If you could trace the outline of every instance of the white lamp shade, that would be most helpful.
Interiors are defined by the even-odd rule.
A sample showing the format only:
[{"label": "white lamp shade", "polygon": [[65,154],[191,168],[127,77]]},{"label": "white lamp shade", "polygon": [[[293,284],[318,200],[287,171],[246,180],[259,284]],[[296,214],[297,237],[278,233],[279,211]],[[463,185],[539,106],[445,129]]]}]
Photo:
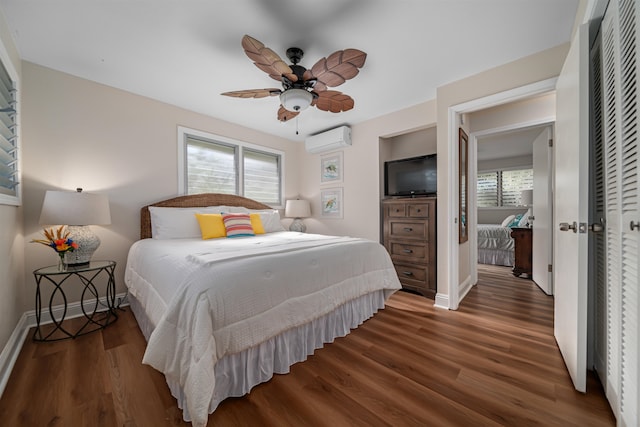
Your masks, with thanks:
[{"label": "white lamp shade", "polygon": [[287,200],[285,207],[285,217],[302,218],[311,216],[310,205],[309,201],[305,200]]},{"label": "white lamp shade", "polygon": [[525,190],[521,190],[521,205],[524,206],[531,206],[533,203],[533,190],[529,189]]},{"label": "white lamp shade", "polygon": [[283,107],[287,110],[293,112],[299,112],[308,108],[311,103],[313,99],[313,95],[309,91],[302,89],[294,88],[286,90],[280,94],[280,100]]},{"label": "white lamp shade", "polygon": [[85,193],[80,190],[75,192],[67,191],[47,191],[45,195],[40,218],[39,223],[47,225],[107,225],[111,223],[109,204],[107,196],[101,194]]}]

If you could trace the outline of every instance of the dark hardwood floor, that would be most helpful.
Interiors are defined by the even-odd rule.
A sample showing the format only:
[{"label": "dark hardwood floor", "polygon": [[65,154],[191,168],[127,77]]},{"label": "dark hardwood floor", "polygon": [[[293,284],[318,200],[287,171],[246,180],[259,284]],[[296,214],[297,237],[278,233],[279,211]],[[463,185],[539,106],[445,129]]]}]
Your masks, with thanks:
[{"label": "dark hardwood floor", "polygon": [[[208,418],[211,426],[614,426],[615,422],[598,381],[590,374],[586,395],[574,391],[553,336],[553,301],[528,280],[514,278],[508,268],[482,266],[479,283],[469,294],[456,312],[433,308],[433,300],[399,291],[388,302],[387,307],[350,334],[319,350],[305,362],[294,365],[290,374],[277,376],[267,383],[257,386],[245,397],[228,399]],[[161,374],[140,363],[146,344],[130,311],[126,309],[116,323],[104,330],[69,341],[46,343],[25,342],[0,403],[0,426],[186,426]]]}]

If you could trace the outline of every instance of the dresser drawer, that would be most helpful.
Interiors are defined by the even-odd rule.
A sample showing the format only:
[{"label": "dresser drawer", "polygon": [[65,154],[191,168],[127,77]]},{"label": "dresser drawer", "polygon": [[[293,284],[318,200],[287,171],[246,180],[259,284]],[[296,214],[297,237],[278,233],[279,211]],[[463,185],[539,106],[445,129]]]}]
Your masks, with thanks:
[{"label": "dresser drawer", "polygon": [[426,282],[428,276],[427,273],[427,267],[426,267],[396,263],[394,265],[399,277],[401,281],[403,280],[409,280],[413,281]]},{"label": "dresser drawer", "polygon": [[407,205],[407,216],[413,218],[429,218],[430,214],[429,210],[432,205],[427,203],[419,203],[411,204]]},{"label": "dresser drawer", "polygon": [[428,266],[418,266],[413,264],[393,263],[401,283],[421,287],[427,287],[428,271]]},{"label": "dresser drawer", "polygon": [[426,243],[400,242],[390,241],[388,249],[393,260],[400,260],[428,264],[428,247]]},{"label": "dresser drawer", "polygon": [[406,205],[403,203],[389,203],[384,205],[384,213],[385,217],[392,218],[402,218],[406,216]]},{"label": "dresser drawer", "polygon": [[393,220],[389,220],[389,238],[398,238],[419,239],[427,241],[428,233],[428,221],[423,221]]}]

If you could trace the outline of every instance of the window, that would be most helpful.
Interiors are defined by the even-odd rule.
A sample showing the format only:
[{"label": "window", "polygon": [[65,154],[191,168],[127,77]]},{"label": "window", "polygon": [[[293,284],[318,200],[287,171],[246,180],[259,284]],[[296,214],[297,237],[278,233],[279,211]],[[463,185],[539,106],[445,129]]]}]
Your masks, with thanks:
[{"label": "window", "polygon": [[17,94],[17,74],[13,68],[4,47],[0,45],[0,204],[20,205],[19,176],[19,149],[17,125],[18,121]]},{"label": "window", "polygon": [[518,206],[521,206],[520,201],[520,191],[533,188],[533,170],[529,167],[528,169],[506,170],[495,171],[478,173],[477,180],[477,199],[478,207]]},{"label": "window", "polygon": [[210,192],[241,195],[275,207],[282,206],[282,175],[284,152],[257,146],[202,132],[179,127],[179,185],[182,193],[193,194]]}]

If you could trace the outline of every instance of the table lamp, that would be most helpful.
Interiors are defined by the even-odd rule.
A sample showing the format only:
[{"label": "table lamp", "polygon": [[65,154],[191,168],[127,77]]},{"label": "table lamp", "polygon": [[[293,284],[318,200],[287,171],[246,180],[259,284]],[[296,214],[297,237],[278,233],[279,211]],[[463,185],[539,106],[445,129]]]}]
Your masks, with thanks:
[{"label": "table lamp", "polygon": [[88,225],[107,225],[111,223],[109,203],[106,195],[82,192],[82,188],[77,188],[75,192],[69,191],[46,191],[39,223],[46,225],[66,225],[72,240],[80,246],[74,251],[65,253],[65,263],[72,266],[85,264],[89,263],[93,254],[100,244],[100,239],[92,231]]},{"label": "table lamp", "polygon": [[302,233],[306,232],[306,225],[302,222],[301,218],[308,217],[311,215],[310,208],[310,203],[306,200],[295,199],[297,200],[287,200],[285,207],[285,217],[293,217],[294,219],[289,228],[290,231],[302,232]]},{"label": "table lamp", "polygon": [[527,218],[527,226],[531,226],[534,219],[532,212],[533,198],[533,189],[528,189],[526,190],[522,190],[520,198],[521,200],[521,205],[529,208],[525,214],[525,218]]}]

